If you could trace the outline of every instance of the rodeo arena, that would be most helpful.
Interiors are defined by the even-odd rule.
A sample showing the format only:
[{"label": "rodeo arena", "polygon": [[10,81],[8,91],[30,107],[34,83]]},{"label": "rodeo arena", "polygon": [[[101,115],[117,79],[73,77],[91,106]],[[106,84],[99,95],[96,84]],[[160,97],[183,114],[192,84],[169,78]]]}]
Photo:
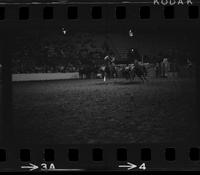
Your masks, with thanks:
[{"label": "rodeo arena", "polygon": [[[161,50],[159,54],[149,55],[142,52],[140,48],[126,42],[126,39],[120,39],[120,36],[109,34],[105,37],[94,33],[78,33],[73,33],[69,36],[48,34],[41,37],[27,35],[27,38],[19,37],[16,40],[16,46],[12,57],[13,111],[17,140],[21,142],[36,143],[107,143],[122,143],[183,142],[186,138],[192,141],[197,123],[188,116],[194,115],[195,97],[195,82],[194,63],[190,55],[183,55],[182,51],[172,49],[170,52]],[[187,133],[183,132],[187,129]]]},{"label": "rodeo arena", "polygon": [[[30,43],[19,50],[16,53],[13,57],[13,81],[26,81],[43,80],[66,79],[93,79],[100,78],[105,82],[110,79],[120,78],[124,78],[128,80],[134,80],[136,76],[143,82],[149,78],[191,77],[193,74],[193,69],[192,62],[189,56],[182,57],[176,50],[172,54],[162,52],[158,55],[149,56],[142,53],[136,48],[134,46],[126,44],[117,46],[114,36],[108,34],[105,39],[101,36],[95,38],[94,34],[85,33],[81,34],[79,33],[70,38],[72,43],[69,44],[69,41],[59,40],[54,38],[51,43],[50,39],[45,43],[41,43],[40,53],[37,58],[28,55],[34,51],[27,47],[32,47]],[[73,41],[78,38],[83,41]],[[35,50],[35,52],[39,52],[39,50]],[[46,58],[39,58],[42,56]],[[75,49],[73,51],[69,49]],[[179,56],[182,58],[177,58]]]}]

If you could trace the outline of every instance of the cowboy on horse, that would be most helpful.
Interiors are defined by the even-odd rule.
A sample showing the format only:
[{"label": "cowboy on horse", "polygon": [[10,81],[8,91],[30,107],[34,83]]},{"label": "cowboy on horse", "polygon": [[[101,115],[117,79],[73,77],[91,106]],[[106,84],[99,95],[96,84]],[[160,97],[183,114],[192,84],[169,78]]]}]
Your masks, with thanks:
[{"label": "cowboy on horse", "polygon": [[103,67],[103,71],[104,81],[105,82],[108,76],[110,78],[112,75],[114,78],[115,69],[115,65],[114,60],[115,62],[115,57],[114,56],[110,56],[106,55],[104,59],[105,63]]}]

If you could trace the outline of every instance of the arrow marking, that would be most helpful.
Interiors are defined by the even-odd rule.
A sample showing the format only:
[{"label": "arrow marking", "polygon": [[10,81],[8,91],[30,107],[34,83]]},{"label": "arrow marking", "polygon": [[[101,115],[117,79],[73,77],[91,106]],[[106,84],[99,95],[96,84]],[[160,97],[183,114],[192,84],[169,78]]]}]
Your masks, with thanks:
[{"label": "arrow marking", "polygon": [[129,168],[126,170],[130,170],[137,167],[138,166],[129,162],[127,162],[127,165],[120,165],[117,167],[124,168]]},{"label": "arrow marking", "polygon": [[22,169],[29,169],[29,171],[32,171],[39,168],[38,166],[31,163],[29,163],[29,166],[21,166]]}]

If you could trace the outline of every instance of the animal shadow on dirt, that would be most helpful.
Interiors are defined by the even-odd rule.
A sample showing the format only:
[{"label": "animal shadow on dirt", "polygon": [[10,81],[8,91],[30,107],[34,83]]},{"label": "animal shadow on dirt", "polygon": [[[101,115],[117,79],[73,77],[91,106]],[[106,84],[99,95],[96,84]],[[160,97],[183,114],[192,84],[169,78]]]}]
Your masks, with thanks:
[{"label": "animal shadow on dirt", "polygon": [[112,84],[121,85],[128,85],[141,84],[145,84],[141,81],[126,81],[128,82],[122,81],[118,81],[120,82],[115,82]]},{"label": "animal shadow on dirt", "polygon": [[114,82],[107,82],[97,83],[97,85],[107,85],[111,84],[116,85],[133,85],[136,84],[134,85],[139,84],[145,84],[141,81],[126,81],[128,82],[124,81],[118,81]]}]

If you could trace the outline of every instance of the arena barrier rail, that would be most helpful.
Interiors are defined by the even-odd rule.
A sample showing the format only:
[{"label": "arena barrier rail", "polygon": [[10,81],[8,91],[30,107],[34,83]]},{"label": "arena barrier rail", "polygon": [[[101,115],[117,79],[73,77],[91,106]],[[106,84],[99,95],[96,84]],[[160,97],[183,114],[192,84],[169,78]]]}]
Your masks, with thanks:
[{"label": "arena barrier rail", "polygon": [[78,79],[79,77],[79,73],[77,72],[71,72],[67,73],[38,73],[22,74],[13,74],[12,77],[12,81],[16,82],[23,81],[38,81],[53,80],[57,80],[74,79]]}]

